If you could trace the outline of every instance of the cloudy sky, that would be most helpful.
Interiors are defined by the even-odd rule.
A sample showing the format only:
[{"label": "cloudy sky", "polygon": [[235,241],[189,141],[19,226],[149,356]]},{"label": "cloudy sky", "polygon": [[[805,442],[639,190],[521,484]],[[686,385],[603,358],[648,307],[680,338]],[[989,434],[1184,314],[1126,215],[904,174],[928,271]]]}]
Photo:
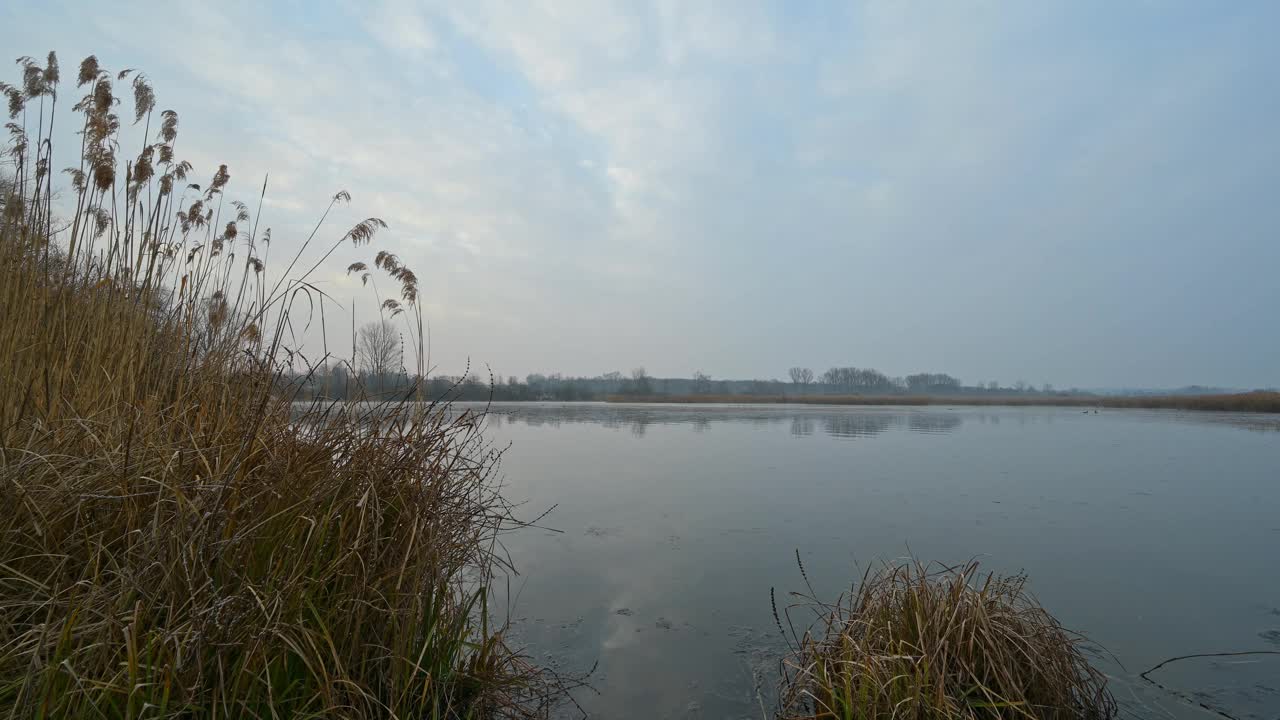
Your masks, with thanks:
[{"label": "cloudy sky", "polygon": [[[0,10],[0,43],[12,57],[57,51],[68,68],[92,52],[109,68],[140,67],[182,120],[178,150],[204,178],[226,161],[233,177],[230,196],[255,201],[264,173],[271,173],[264,216],[281,256],[304,235],[335,191],[347,188],[354,199],[323,231],[334,239],[363,216],[381,216],[390,226],[373,247],[395,251],[420,276],[440,371],[458,372],[468,356],[505,375],[541,371],[591,375],[642,366],[658,376],[784,377],[789,366],[860,365],[896,373],[948,371],[967,381],[1046,382],[1067,386],[1280,385],[1280,48],[1280,4],[1269,2],[687,2],[527,1],[288,3],[5,2]],[[344,248],[321,280],[336,297],[359,299],[361,321],[377,316],[372,297],[341,270],[372,253]]]}]

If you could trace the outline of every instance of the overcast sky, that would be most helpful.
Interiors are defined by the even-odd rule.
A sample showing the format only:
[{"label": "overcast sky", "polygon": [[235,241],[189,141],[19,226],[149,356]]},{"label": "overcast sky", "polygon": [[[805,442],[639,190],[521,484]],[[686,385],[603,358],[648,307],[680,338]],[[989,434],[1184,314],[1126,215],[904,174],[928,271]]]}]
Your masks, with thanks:
[{"label": "overcast sky", "polygon": [[369,249],[343,249],[321,281],[335,296],[360,298],[362,321],[376,316],[373,298],[341,271],[350,262],[389,248],[419,274],[440,371],[457,373],[468,355],[505,375],[537,371],[592,375],[644,365],[654,376],[785,377],[788,366],[870,365],[894,376],[924,370],[952,372],[968,382],[998,380],[1077,386],[1280,386],[1280,2],[619,2],[591,1],[270,3],[6,2],[0,9],[0,43],[11,57],[57,50],[67,71],[91,52],[108,68],[138,67],[150,75],[162,106],[182,116],[177,150],[204,179],[226,161],[233,177],[229,196],[255,202],[264,173],[271,172],[263,223],[273,226],[276,257],[297,244],[335,191],[347,188],[354,200],[324,231],[334,239],[363,216],[381,216],[390,226]]}]

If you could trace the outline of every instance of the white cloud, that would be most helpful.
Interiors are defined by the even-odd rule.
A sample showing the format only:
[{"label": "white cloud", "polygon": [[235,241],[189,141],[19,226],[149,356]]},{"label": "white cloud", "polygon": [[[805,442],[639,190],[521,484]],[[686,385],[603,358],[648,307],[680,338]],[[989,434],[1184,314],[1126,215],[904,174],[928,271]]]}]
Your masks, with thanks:
[{"label": "white cloud", "polygon": [[383,2],[370,4],[367,8],[363,6],[355,10],[364,14],[368,10],[365,28],[371,35],[385,45],[414,58],[421,58],[425,53],[438,49],[438,40],[429,20],[417,4],[409,0],[383,0]]},{"label": "white cloud", "polygon": [[[604,344],[590,362],[684,373],[698,365],[725,374],[766,374],[804,352],[906,372],[920,357],[945,357],[959,373],[993,362],[956,342],[957,317],[998,317],[994,334],[1025,336],[1052,307],[1019,294],[1065,292],[1051,269],[1080,233],[1120,242],[1102,219],[1123,219],[1141,243],[1178,230],[1163,217],[1212,212],[1228,200],[1200,177],[1209,171],[1223,188],[1265,177],[1276,147],[1243,119],[1250,110],[1273,118],[1274,107],[1223,91],[1266,64],[1257,18],[1190,24],[1181,6],[1103,11],[1067,5],[865,3],[825,9],[752,0],[703,3],[546,0],[526,3],[383,1],[311,8],[306,23],[291,22],[275,6],[134,4],[81,19],[72,5],[36,45],[104,43],[103,62],[148,69],[162,102],[183,114],[179,154],[195,161],[201,179],[227,161],[236,197],[255,198],[263,173],[271,172],[264,222],[276,228],[279,255],[306,234],[332,192],[347,187],[356,199],[321,232],[332,239],[367,214],[384,218],[392,227],[377,240],[420,271],[444,356],[481,355],[526,370],[597,371],[573,356],[586,337]],[[1230,121],[1247,129],[1254,151],[1221,150],[1206,136]],[[1147,39],[1140,28],[1163,21],[1180,46]],[[1003,265],[1013,269],[975,292],[968,279]],[[132,41],[137,28],[161,25],[182,33],[154,33],[149,44]],[[789,339],[754,351],[762,332]],[[344,247],[340,265],[369,254]],[[1179,163],[1195,162],[1203,173],[1177,173]],[[8,26],[39,27],[32,16]],[[357,289],[329,278],[338,293]],[[1101,19],[1116,37],[1096,33]]]}]

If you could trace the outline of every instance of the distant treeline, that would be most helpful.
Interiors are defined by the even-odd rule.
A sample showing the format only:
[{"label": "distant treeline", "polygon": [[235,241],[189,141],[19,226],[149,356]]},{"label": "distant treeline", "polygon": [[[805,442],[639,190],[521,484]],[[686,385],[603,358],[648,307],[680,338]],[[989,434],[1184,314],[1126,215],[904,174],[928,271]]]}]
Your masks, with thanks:
[{"label": "distant treeline", "polygon": [[1168,409],[1183,410],[1280,413],[1280,392],[1258,390],[1249,392],[1200,395],[1154,395],[1108,396],[1062,393],[1026,393],[1019,395],[989,395],[974,393],[959,395],[920,395],[910,394],[888,395],[662,395],[640,396],[617,395],[605,397],[610,402],[686,403],[695,404],[762,404],[785,403],[820,405],[895,406],[931,406],[948,405],[971,406],[1043,406],[1134,409]]},{"label": "distant treeline", "polygon": [[[944,373],[920,373],[894,378],[872,368],[834,367],[818,375],[808,368],[793,368],[788,372],[789,380],[769,379],[734,380],[716,379],[701,371],[688,378],[655,378],[639,367],[629,373],[611,372],[589,378],[537,373],[520,378],[470,372],[464,376],[434,375],[421,384],[421,396],[430,399],[517,401],[582,401],[627,398],[723,397],[738,396],[765,398],[831,396],[972,396],[1001,397],[1086,396],[1079,390],[1058,391],[1046,383],[1038,388],[1020,380],[1008,387],[995,382],[965,385],[957,378]],[[361,362],[359,371],[344,363],[323,366],[310,373],[291,376],[284,381],[299,398],[358,399],[415,393],[415,378],[405,373],[385,372],[385,364]]]},{"label": "distant treeline", "polygon": [[384,399],[401,395],[408,399],[475,401],[579,401],[602,400],[609,395],[632,394],[624,384],[606,382],[599,378],[567,378],[557,375],[531,375],[521,382],[518,378],[472,374],[464,376],[434,375],[422,381],[407,374],[352,372],[344,365],[307,374],[296,374],[282,380],[282,385],[299,400],[322,398],[339,400]]},{"label": "distant treeline", "polygon": [[465,376],[432,375],[418,390],[409,375],[352,373],[345,364],[282,378],[283,385],[299,400],[326,398],[337,400],[384,399],[399,395],[407,399],[478,401],[585,401],[695,403],[799,403],[823,405],[1032,405],[1265,412],[1280,413],[1280,392],[1273,391],[1100,395],[1077,390],[1056,391],[1047,385],[1037,389],[1021,383],[1008,388],[993,384],[965,386],[947,375],[923,374],[885,383],[871,374],[823,375],[827,378],[871,379],[881,390],[864,392],[836,382],[789,383],[776,380],[713,380],[700,372],[692,378],[652,378],[639,369],[627,376],[615,372],[593,377],[568,377],[557,374],[532,374],[523,378],[469,374]]}]

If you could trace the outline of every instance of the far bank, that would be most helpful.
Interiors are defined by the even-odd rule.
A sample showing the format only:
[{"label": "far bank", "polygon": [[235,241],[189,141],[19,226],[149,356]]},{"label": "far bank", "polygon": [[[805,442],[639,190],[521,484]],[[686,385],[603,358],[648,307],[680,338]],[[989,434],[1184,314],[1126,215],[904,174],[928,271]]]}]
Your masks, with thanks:
[{"label": "far bank", "polygon": [[709,394],[687,395],[608,395],[605,402],[623,403],[734,404],[783,404],[877,406],[924,406],[937,405],[960,406],[1037,406],[1103,408],[1168,409],[1178,410],[1280,413],[1280,392],[1255,391],[1243,393],[1173,396],[1110,396],[1076,395],[998,396],[864,395],[755,395],[737,394],[719,395]]}]

